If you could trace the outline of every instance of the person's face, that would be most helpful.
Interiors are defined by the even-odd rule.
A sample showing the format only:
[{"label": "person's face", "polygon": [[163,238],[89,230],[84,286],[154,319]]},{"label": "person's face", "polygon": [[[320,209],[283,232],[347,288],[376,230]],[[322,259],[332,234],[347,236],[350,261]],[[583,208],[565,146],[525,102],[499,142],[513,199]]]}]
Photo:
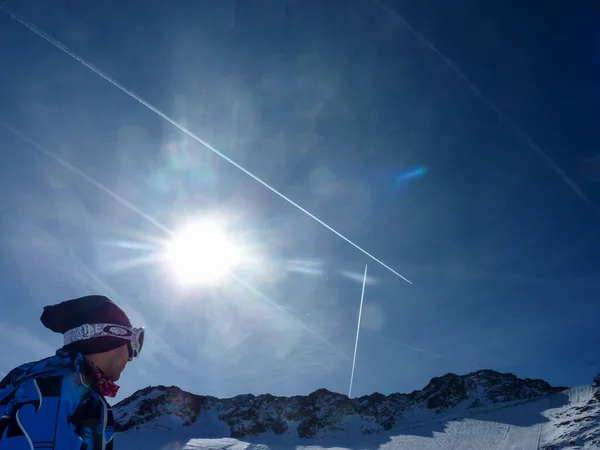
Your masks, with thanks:
[{"label": "person's face", "polygon": [[122,346],[112,350],[108,353],[111,353],[108,359],[109,364],[107,364],[108,366],[104,371],[106,375],[114,381],[117,381],[120,377],[128,362],[132,360],[132,359],[129,355],[128,345],[126,344]]}]

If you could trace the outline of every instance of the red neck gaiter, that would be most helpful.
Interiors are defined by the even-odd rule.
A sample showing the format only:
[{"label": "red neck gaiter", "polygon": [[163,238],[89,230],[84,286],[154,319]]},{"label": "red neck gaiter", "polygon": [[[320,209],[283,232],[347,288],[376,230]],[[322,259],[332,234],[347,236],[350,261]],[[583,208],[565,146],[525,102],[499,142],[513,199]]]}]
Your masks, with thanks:
[{"label": "red neck gaiter", "polygon": [[103,396],[112,398],[116,396],[120,387],[117,385],[96,366],[93,363],[89,362],[89,364],[91,371],[92,384],[95,386],[99,394]]}]

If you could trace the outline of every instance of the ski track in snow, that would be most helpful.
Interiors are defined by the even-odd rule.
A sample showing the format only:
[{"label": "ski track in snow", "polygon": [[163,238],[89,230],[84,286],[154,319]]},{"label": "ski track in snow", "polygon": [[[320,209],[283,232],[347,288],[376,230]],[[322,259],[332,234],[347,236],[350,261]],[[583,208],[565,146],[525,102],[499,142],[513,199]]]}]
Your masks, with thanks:
[{"label": "ski track in snow", "polygon": [[[228,437],[219,438],[228,432],[216,415],[208,413],[200,416],[199,420],[190,427],[182,427],[180,422],[172,418],[164,417],[148,426],[118,434],[115,438],[117,448],[142,448],[149,450],[315,450],[323,449],[398,450],[410,449],[429,450],[538,450],[555,441],[562,433],[560,423],[576,409],[588,404],[596,392],[596,387],[583,386],[544,398],[510,406],[502,405],[494,409],[481,410],[467,417],[450,416],[425,423],[413,423],[385,434],[364,435],[356,434],[356,439],[347,434],[338,433],[303,441],[295,437],[295,425],[290,423],[289,431],[279,436],[267,434],[240,440]],[[596,448],[589,444],[585,446],[557,446],[558,449]],[[405,418],[410,422],[410,416]]]}]

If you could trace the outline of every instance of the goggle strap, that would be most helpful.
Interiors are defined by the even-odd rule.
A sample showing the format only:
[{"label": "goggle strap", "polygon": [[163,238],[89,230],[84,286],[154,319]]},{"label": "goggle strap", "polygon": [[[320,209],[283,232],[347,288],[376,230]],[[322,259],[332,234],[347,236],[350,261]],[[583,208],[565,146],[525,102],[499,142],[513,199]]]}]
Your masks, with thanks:
[{"label": "goggle strap", "polygon": [[103,323],[99,324],[85,324],[69,330],[64,333],[64,345],[66,346],[75,342],[100,337],[115,337],[132,342],[133,346],[139,346],[138,340],[143,328],[133,328],[114,324]]}]

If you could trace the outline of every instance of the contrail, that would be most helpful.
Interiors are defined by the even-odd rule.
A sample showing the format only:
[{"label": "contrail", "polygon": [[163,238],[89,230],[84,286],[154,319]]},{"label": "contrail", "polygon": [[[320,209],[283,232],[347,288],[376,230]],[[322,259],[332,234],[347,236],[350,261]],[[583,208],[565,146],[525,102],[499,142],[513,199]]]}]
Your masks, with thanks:
[{"label": "contrail", "polygon": [[458,77],[464,81],[474,95],[480,98],[497,116],[500,121],[506,123],[509,127],[529,148],[540,156],[546,163],[563,181],[574,193],[598,215],[600,215],[600,208],[591,201],[580,188],[553,159],[516,125],[514,121],[501,111],[492,100],[481,91],[474,82],[469,79],[466,75],[454,62],[435,47],[430,41],[407,22],[403,15],[384,4],[382,0],[373,0],[376,4],[388,13],[396,17],[402,24],[407,29],[429,49],[441,59]]},{"label": "contrail", "polygon": [[364,273],[362,289],[360,303],[358,321],[354,352],[353,359],[351,376],[348,397],[351,398],[355,368],[359,338],[361,321],[365,289],[367,277],[367,265],[365,265],[365,269]]},{"label": "contrail", "polygon": [[204,140],[173,119],[156,107],[100,70],[80,56],[14,11],[0,3],[0,9],[5,11],[9,16],[54,46],[85,66],[99,76],[173,125],[193,139],[214,153],[234,166],[284,200],[357,249],[371,259],[386,269],[412,285],[412,282],[395,270],[339,232],[279,191],[221,152]]},{"label": "contrail", "polygon": [[[139,215],[168,235],[173,236],[174,232],[164,225],[100,182],[91,177],[51,151],[45,148],[41,145],[0,118],[0,125],[4,127],[42,153],[82,178],[108,195],[115,200]],[[286,315],[292,317],[303,329],[316,338],[324,343],[338,354],[344,358],[349,359],[342,351],[326,339],[288,311],[276,302],[240,278],[229,272],[228,274],[240,285],[251,292],[255,295],[267,301],[274,307],[278,309]]]},{"label": "contrail", "polygon": [[1,119],[0,124],[20,138],[59,164],[71,171],[102,191],[115,200],[136,213],[170,236],[174,234],[170,229],[137,207],[109,188],[102,184],[54,153],[44,147]]},{"label": "contrail", "polygon": [[408,344],[382,336],[381,334],[375,333],[370,333],[366,330],[368,334],[378,339],[407,348],[408,349],[416,351],[425,354],[429,355],[436,358],[443,359],[451,361],[458,361],[454,357],[431,351],[412,345]]}]

